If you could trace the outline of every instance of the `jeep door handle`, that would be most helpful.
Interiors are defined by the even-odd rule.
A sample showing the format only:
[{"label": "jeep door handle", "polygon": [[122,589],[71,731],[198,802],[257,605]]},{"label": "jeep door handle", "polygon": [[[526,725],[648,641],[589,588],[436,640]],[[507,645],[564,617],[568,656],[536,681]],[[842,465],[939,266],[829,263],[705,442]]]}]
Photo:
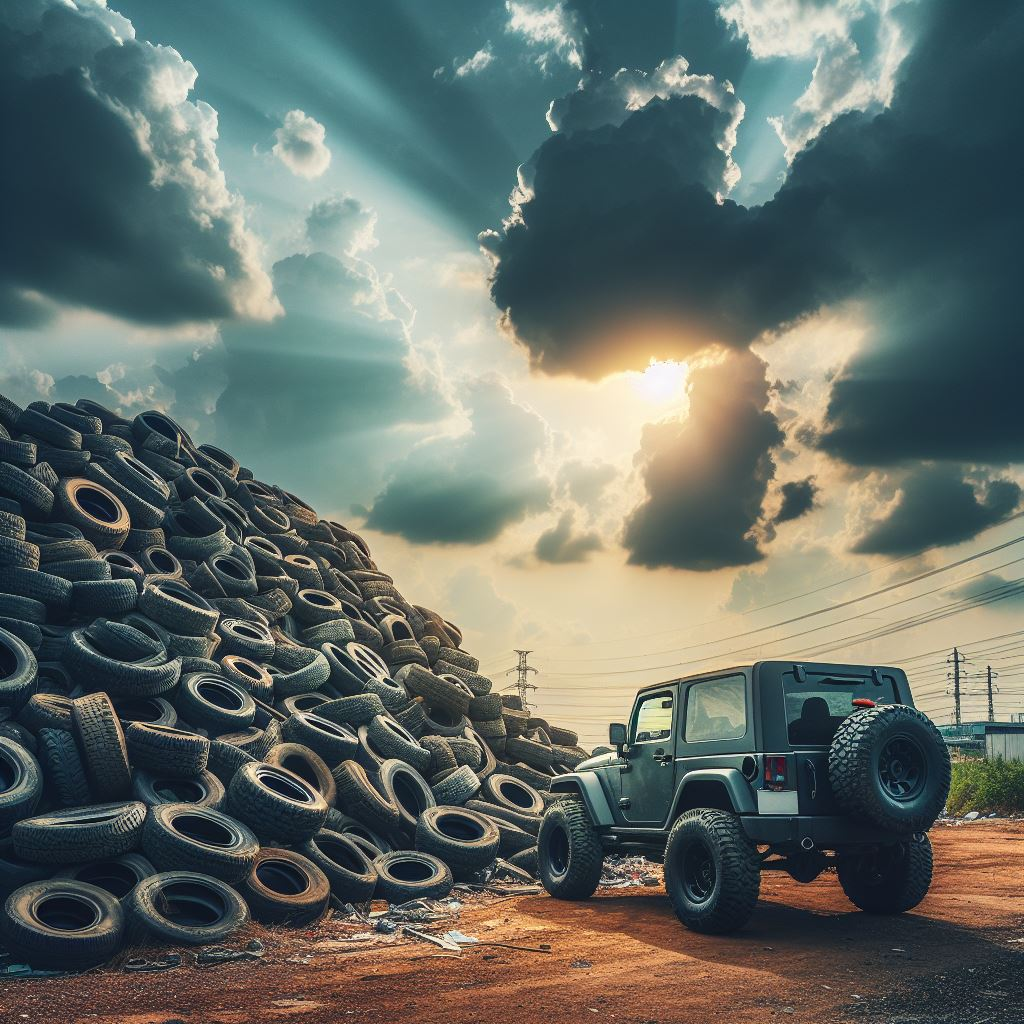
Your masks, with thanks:
[{"label": "jeep door handle", "polygon": [[662,764],[669,764],[673,759],[671,754],[662,753],[660,754],[657,753],[653,755],[653,760]]}]

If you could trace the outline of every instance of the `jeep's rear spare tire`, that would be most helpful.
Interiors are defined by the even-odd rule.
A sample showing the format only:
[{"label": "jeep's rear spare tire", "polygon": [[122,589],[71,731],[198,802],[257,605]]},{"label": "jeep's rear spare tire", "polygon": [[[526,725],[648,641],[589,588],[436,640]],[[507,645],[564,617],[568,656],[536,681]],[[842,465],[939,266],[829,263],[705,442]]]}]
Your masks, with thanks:
[{"label": "jeep's rear spare tire", "polygon": [[828,762],[829,779],[837,802],[847,814],[894,832],[907,833],[924,831],[932,825],[944,807],[950,786],[951,770],[949,754],[941,735],[927,716],[911,706],[891,704],[860,709],[841,722],[831,743]]},{"label": "jeep's rear spare tire", "polygon": [[603,863],[603,849],[598,832],[591,821],[583,802],[577,797],[568,796],[550,805],[542,820],[537,841],[539,875],[547,892],[557,898],[568,900],[581,900],[591,897],[599,884]]}]

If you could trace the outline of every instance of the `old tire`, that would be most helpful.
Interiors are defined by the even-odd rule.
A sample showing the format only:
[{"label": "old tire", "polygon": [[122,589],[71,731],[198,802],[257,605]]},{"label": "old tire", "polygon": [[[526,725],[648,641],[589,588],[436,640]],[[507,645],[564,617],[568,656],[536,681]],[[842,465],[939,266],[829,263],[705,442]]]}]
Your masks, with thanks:
[{"label": "old tire", "polygon": [[230,883],[236,883],[248,875],[259,848],[258,840],[247,826],[220,812],[186,803],[166,803],[150,807],[142,832],[142,850],[154,865],[162,871],[198,871]]},{"label": "old tire", "polygon": [[145,805],[140,802],[130,801],[72,808],[24,819],[15,825],[12,834],[15,853],[23,860],[54,864],[74,864],[127,853],[137,845],[146,815]]},{"label": "old tire", "polygon": [[372,899],[377,880],[377,873],[370,858],[359,844],[347,835],[325,829],[298,848],[299,852],[319,867],[327,877],[332,894],[343,903],[357,904],[366,902]]},{"label": "old tire", "polygon": [[14,891],[4,903],[3,928],[7,947],[33,966],[65,969],[95,965],[109,959],[120,947],[126,927],[120,902],[108,892],[96,886],[70,879],[54,879],[24,886]]},{"label": "old tire", "polygon": [[452,873],[446,864],[438,858],[425,853],[406,851],[399,851],[382,855],[373,862],[378,875],[375,897],[395,906],[414,899],[440,899],[450,894],[453,884]]},{"label": "old tire", "polygon": [[[38,732],[39,758],[52,799],[61,807],[71,807],[84,805],[90,802],[90,793],[86,776],[75,738],[71,733],[60,729],[45,728]],[[3,832],[2,806],[5,793],[0,793],[0,833]]]},{"label": "old tire", "polygon": [[418,851],[436,856],[448,865],[456,881],[463,881],[492,863],[497,854],[500,837],[498,828],[485,816],[460,807],[430,807],[421,814],[416,826],[415,845]]},{"label": "old tire", "polygon": [[329,807],[334,806],[336,799],[336,784],[327,764],[322,758],[307,746],[297,743],[278,743],[270,748],[263,758],[265,763],[282,768],[297,775],[320,793]]},{"label": "old tire", "polygon": [[744,833],[737,814],[716,809],[697,809],[686,813],[677,820],[670,831],[665,854],[665,887],[676,914],[685,926],[693,931],[718,934],[734,931],[745,924],[755,908],[759,894],[760,872],[757,850]]},{"label": "old tire", "polygon": [[127,748],[131,764],[135,767],[164,777],[185,779],[199,776],[206,770],[210,746],[209,739],[197,734],[169,727],[133,722],[129,722],[124,731]]},{"label": "old tire", "polygon": [[231,812],[244,822],[263,840],[283,842],[289,844],[300,843],[312,837],[323,827],[328,808],[321,793],[299,776],[285,769],[260,762],[253,762],[244,765],[236,772],[228,787],[228,806]]},{"label": "old tire", "polygon": [[250,874],[239,884],[238,889],[248,905],[254,920],[267,925],[286,925],[297,927],[320,920],[326,910],[331,893],[328,879],[320,867],[301,854],[290,850],[266,847],[260,850]]},{"label": "old tire", "polygon": [[226,798],[225,786],[213,773],[206,771],[191,777],[183,778],[136,770],[133,777],[133,796],[148,806],[166,803],[180,803],[222,811]]},{"label": "old tire", "polygon": [[94,885],[110,893],[117,899],[122,901],[128,896],[138,883],[156,873],[156,869],[142,854],[130,853],[115,857],[102,859],[64,869],[57,873],[56,878],[69,879]]},{"label": "old tire", "polygon": [[931,845],[927,835],[862,855],[845,855],[838,858],[837,873],[844,892],[853,904],[866,913],[892,915],[906,912],[919,904],[929,889],[932,877],[933,857]]},{"label": "old tire", "polygon": [[95,693],[72,701],[72,714],[75,736],[81,751],[91,791],[97,801],[108,802],[126,798],[131,790],[131,778],[124,735],[113,705],[106,693]]},{"label": "old tire", "polygon": [[143,942],[157,940],[161,943],[204,945],[222,942],[248,922],[249,914],[245,902],[234,889],[217,878],[193,871],[168,871],[150,876],[138,884],[126,901],[130,930],[134,938]]},{"label": "old tire", "polygon": [[543,818],[537,840],[540,880],[549,894],[562,900],[582,900],[592,896],[600,881],[604,854],[599,835],[580,799],[569,796],[550,806]]},{"label": "old tire", "polygon": [[951,768],[948,750],[936,727],[926,715],[911,706],[890,704],[861,709],[848,716],[839,726],[830,746],[828,762],[829,779],[835,798],[846,813],[890,831],[905,833],[921,832],[929,828],[942,811],[949,791]]}]

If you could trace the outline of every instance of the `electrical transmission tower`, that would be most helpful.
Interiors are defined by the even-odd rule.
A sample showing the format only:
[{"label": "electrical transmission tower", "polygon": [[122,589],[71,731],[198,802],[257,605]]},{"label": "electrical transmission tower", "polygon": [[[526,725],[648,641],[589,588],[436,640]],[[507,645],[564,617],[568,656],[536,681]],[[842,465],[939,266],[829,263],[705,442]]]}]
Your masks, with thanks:
[{"label": "electrical transmission tower", "polygon": [[947,664],[952,664],[953,668],[952,673],[947,673],[947,678],[953,678],[954,720],[956,726],[961,726],[961,665],[967,660],[955,647],[947,660]]},{"label": "electrical transmission tower", "polygon": [[536,674],[538,670],[528,664],[527,657],[533,651],[516,649],[514,653],[518,656],[518,661],[515,667],[507,670],[506,675],[517,673],[516,686],[524,710],[529,710],[531,706],[527,698],[528,691],[538,689],[535,685],[529,683],[528,679],[530,673]]}]

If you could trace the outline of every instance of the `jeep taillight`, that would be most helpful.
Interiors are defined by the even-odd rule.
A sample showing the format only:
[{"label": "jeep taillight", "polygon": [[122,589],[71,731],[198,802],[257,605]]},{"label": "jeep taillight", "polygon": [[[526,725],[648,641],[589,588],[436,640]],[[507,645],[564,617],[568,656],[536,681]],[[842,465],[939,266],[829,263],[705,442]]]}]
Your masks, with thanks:
[{"label": "jeep taillight", "polygon": [[787,780],[787,762],[785,756],[765,756],[764,761],[764,783],[766,789],[777,791],[785,789]]}]

